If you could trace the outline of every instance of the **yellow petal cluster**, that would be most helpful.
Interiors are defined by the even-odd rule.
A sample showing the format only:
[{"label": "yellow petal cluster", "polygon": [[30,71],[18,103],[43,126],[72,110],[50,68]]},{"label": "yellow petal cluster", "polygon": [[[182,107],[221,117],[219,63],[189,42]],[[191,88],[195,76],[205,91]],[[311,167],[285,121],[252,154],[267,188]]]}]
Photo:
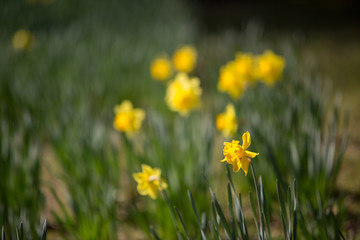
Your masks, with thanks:
[{"label": "yellow petal cluster", "polygon": [[165,100],[172,111],[178,111],[181,115],[186,116],[190,111],[194,109],[200,105],[200,97],[202,93],[200,86],[200,82],[198,78],[191,78],[185,73],[178,73],[175,78],[168,86],[166,93]]},{"label": "yellow petal cluster", "polygon": [[161,173],[161,170],[157,168],[152,168],[146,164],[142,164],[142,172],[136,173],[133,174],[133,177],[137,183],[137,191],[142,195],[149,195],[152,199],[156,199],[158,195],[158,191],[164,190],[168,187],[167,183],[160,177]]},{"label": "yellow petal cluster", "polygon": [[269,86],[272,86],[277,80],[281,78],[282,73],[285,66],[285,62],[284,58],[280,56],[275,54],[272,51],[268,50],[261,55],[257,56],[253,56],[252,54],[242,53],[237,53],[235,59],[229,62],[224,66],[220,69],[220,73],[218,83],[218,89],[223,92],[227,92],[232,98],[237,99],[241,97],[244,91],[247,87],[255,84],[258,79],[262,81]]},{"label": "yellow petal cluster", "polygon": [[150,67],[150,71],[153,78],[157,80],[163,81],[171,77],[172,73],[172,68],[170,60],[165,56],[161,57],[159,57],[153,60]]},{"label": "yellow petal cluster", "polygon": [[30,48],[33,44],[35,40],[34,36],[30,31],[22,29],[21,29],[17,31],[16,31],[13,37],[12,41],[12,45],[15,50],[25,50]]},{"label": "yellow petal cluster", "polygon": [[229,137],[233,136],[236,132],[238,127],[237,122],[236,116],[235,109],[233,104],[229,103],[226,107],[226,111],[223,113],[218,114],[216,118],[216,125],[218,130],[222,132],[225,137]]},{"label": "yellow petal cluster", "polygon": [[241,52],[236,54],[236,57],[233,64],[234,64],[234,69],[237,75],[243,79],[247,82],[251,83],[255,81],[256,80],[254,72],[255,68],[255,63],[254,56],[251,54],[241,53]]},{"label": "yellow petal cluster", "polygon": [[231,142],[225,142],[224,145],[223,153],[225,157],[221,162],[226,162],[233,165],[233,172],[237,172],[242,168],[246,176],[248,172],[249,162],[249,158],[253,158],[257,156],[259,153],[249,152],[251,151],[246,150],[250,145],[251,144],[251,140],[249,132],[245,132],[242,137],[243,145],[241,146],[239,145],[239,141],[234,140]]},{"label": "yellow petal cluster", "polygon": [[230,62],[220,70],[220,74],[218,84],[218,89],[223,92],[227,92],[232,98],[237,99],[242,96],[243,92],[244,91],[246,86],[246,82],[244,78],[238,75],[235,69],[235,67],[234,62]]},{"label": "yellow petal cluster", "polygon": [[141,127],[142,121],[143,121],[145,117],[145,113],[142,109],[134,108],[131,102],[127,100],[124,100],[121,104],[114,107],[114,111],[115,115],[113,124],[115,129],[122,132],[131,133],[137,132]]},{"label": "yellow petal cluster", "polygon": [[272,86],[277,80],[281,78],[283,70],[285,66],[285,62],[284,58],[280,56],[275,54],[272,51],[268,50],[261,55],[257,57],[256,71],[255,69],[257,77],[263,80],[263,82],[269,86]]},{"label": "yellow petal cluster", "polygon": [[176,71],[188,73],[192,71],[195,67],[196,66],[197,54],[196,50],[193,46],[186,45],[175,52],[173,56],[173,61],[174,67],[178,70]]}]

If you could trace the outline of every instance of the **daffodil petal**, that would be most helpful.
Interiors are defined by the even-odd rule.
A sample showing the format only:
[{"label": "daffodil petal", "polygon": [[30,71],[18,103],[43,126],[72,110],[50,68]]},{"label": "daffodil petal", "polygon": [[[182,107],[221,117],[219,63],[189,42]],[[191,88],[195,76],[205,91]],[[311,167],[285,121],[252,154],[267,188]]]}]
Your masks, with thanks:
[{"label": "daffodil petal", "polygon": [[140,184],[142,183],[138,184],[137,188],[137,192],[138,191],[140,195],[147,195],[149,191],[149,186],[148,188],[147,184]]},{"label": "daffodil petal", "polygon": [[249,163],[249,159],[245,157],[240,159],[241,164],[241,168],[242,168],[245,174],[245,176],[247,175],[248,171]]},{"label": "daffodil petal", "polygon": [[143,174],[141,173],[135,173],[134,172],[133,177],[137,183],[141,182],[143,178],[142,177]]},{"label": "daffodil petal", "polygon": [[247,149],[250,145],[251,143],[251,139],[250,134],[247,130],[246,134],[245,132],[242,137],[243,143],[242,147],[245,149]]},{"label": "daffodil petal", "polygon": [[257,156],[258,154],[259,156],[259,153],[255,153],[250,151],[245,150],[245,153],[247,157],[253,158]]}]

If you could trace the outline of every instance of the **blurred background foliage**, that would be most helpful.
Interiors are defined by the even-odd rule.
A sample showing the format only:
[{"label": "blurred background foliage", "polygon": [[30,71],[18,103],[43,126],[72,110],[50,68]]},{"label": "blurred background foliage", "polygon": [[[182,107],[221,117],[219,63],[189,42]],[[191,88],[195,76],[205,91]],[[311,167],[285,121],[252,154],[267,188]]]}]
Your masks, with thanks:
[{"label": "blurred background foliage", "polygon": [[[211,215],[211,197],[207,189],[210,184],[218,196],[226,195],[225,170],[217,166],[224,140],[214,129],[215,114],[222,112],[230,98],[218,92],[216,88],[220,67],[233,58],[237,50],[259,54],[268,48],[285,57],[287,64],[283,80],[272,91],[261,85],[248,91],[236,105],[240,123],[237,139],[248,129],[252,134],[254,148],[261,153],[256,165],[272,209],[276,211],[276,177],[286,187],[297,178],[299,207],[308,225],[302,226],[302,236],[313,233],[313,239],[328,235],[324,226],[337,226],[351,237],[358,231],[360,211],[359,198],[360,181],[356,180],[360,166],[359,127],[357,123],[360,117],[359,90],[360,63],[359,22],[356,3],[351,1],[314,2],[303,4],[280,2],[274,4],[227,1],[144,1],[116,0],[99,1],[39,0],[19,1],[3,0],[0,9],[0,87],[1,157],[0,224],[8,228],[7,233],[14,238],[15,228],[21,222],[34,239],[41,231],[41,222],[47,217],[50,234],[72,239],[140,239],[150,237],[149,224],[153,225],[158,234],[166,238],[175,236],[168,209],[161,198],[155,201],[147,197],[139,197],[131,174],[140,170],[140,163],[146,163],[162,169],[164,178],[169,182],[169,199],[181,212],[192,236],[200,233],[186,194],[187,189],[191,189],[199,211]],[[201,110],[184,119],[169,111],[164,101],[165,85],[150,79],[149,66],[152,59],[162,53],[172,54],[178,47],[186,44],[192,44],[198,49],[198,65],[192,75],[200,77],[203,92],[203,105]],[[136,139],[130,139],[112,129],[113,107],[126,98],[147,112],[143,131]],[[34,45],[23,51],[14,51],[11,38],[18,29],[28,29],[34,36]],[[233,177],[239,183],[242,194],[246,194],[252,187],[252,181],[239,174]],[[349,122],[349,141],[343,164],[340,170],[343,148],[347,138],[346,122]],[[336,222],[326,222],[326,213],[330,210],[337,216]],[[307,171],[307,164],[314,164],[312,171]],[[250,209],[250,203],[244,200],[244,208]],[[343,96],[338,96],[334,98],[334,90]],[[280,220],[275,217],[274,228]]]}]

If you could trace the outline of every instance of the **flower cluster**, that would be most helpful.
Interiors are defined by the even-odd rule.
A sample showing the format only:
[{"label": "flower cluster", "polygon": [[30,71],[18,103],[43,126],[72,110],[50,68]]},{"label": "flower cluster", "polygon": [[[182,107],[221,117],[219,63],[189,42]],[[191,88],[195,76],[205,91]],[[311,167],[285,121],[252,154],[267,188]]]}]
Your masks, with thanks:
[{"label": "flower cluster", "polygon": [[229,103],[226,107],[226,111],[217,115],[216,120],[216,125],[218,130],[222,132],[225,137],[229,137],[233,136],[236,132],[238,127],[237,125],[237,121],[236,116],[235,109],[233,104]]},{"label": "flower cluster", "polygon": [[249,132],[247,132],[242,135],[243,145],[241,146],[239,145],[239,141],[235,140],[231,142],[225,142],[224,145],[223,153],[225,157],[221,162],[226,162],[233,165],[233,172],[238,172],[242,168],[245,173],[246,176],[248,172],[249,160],[250,162],[249,158],[253,158],[257,156],[259,154],[246,150],[250,145],[251,144],[251,140]]},{"label": "flower cluster", "polygon": [[133,174],[133,177],[138,184],[137,187],[137,191],[142,195],[149,195],[152,199],[156,199],[158,195],[158,192],[167,188],[167,183],[160,177],[161,173],[161,170],[157,168],[152,168],[148,165],[142,164],[142,172],[136,173]]},{"label": "flower cluster", "polygon": [[185,73],[178,73],[173,81],[169,85],[167,89],[165,99],[169,107],[173,111],[178,111],[181,115],[186,116],[192,110],[200,105],[200,97],[202,93],[200,86],[200,82],[198,78],[191,78]]},{"label": "flower cluster", "polygon": [[142,121],[143,121],[145,117],[145,113],[142,109],[134,108],[131,102],[127,100],[124,100],[121,104],[114,107],[114,111],[115,115],[113,124],[115,129],[119,131],[124,132],[131,134],[138,131],[141,127]]},{"label": "flower cluster", "polygon": [[150,69],[151,76],[155,79],[160,81],[164,81],[170,78],[173,73],[173,69],[179,72],[190,73],[195,68],[197,59],[197,52],[195,48],[189,45],[185,45],[177,50],[174,54],[172,60],[172,64],[168,56],[164,54],[156,58],[151,62]]},{"label": "flower cluster", "polygon": [[12,41],[12,45],[15,50],[26,50],[30,48],[34,44],[35,38],[33,34],[29,31],[27,30],[21,29],[17,31],[16,31],[13,37]]},{"label": "flower cluster", "polygon": [[271,86],[281,77],[283,70],[285,66],[285,62],[284,58],[275,54],[271,51],[267,50],[259,57],[257,61],[256,74],[257,77],[263,80],[263,82],[270,86]]},{"label": "flower cluster", "polygon": [[218,83],[218,89],[223,92],[227,92],[232,98],[237,99],[241,97],[244,91],[247,87],[255,84],[258,79],[262,81],[269,86],[272,86],[277,80],[281,78],[282,73],[285,66],[284,58],[275,54],[271,51],[267,50],[262,55],[256,56],[251,55],[253,54],[238,53],[233,61],[231,61],[221,68]]}]

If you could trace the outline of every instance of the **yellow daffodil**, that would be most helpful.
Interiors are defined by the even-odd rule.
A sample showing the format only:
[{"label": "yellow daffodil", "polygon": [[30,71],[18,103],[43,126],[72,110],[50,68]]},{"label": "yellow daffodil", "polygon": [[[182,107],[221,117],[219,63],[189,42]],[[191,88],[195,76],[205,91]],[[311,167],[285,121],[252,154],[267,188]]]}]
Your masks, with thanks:
[{"label": "yellow daffodil", "polygon": [[200,82],[198,78],[189,78],[186,73],[178,73],[173,81],[169,85],[167,89],[165,99],[169,107],[173,111],[178,111],[181,115],[186,116],[192,110],[200,105],[200,97],[202,93],[200,86]]},{"label": "yellow daffodil", "polygon": [[115,115],[114,122],[113,124],[115,129],[119,131],[129,133],[133,133],[137,131],[141,128],[142,121],[144,120],[145,116],[145,112],[141,109],[136,108],[134,109],[132,104],[129,100],[124,100],[121,104],[114,107],[114,111]]},{"label": "yellow daffodil", "polygon": [[195,48],[191,46],[184,46],[176,51],[173,57],[173,63],[176,69],[180,72],[184,72],[188,73],[192,71],[195,68],[197,59],[197,53]]},{"label": "yellow daffodil", "polygon": [[30,48],[33,44],[35,39],[33,34],[29,31],[27,30],[21,29],[17,31],[16,31],[13,37],[12,41],[12,45],[15,50],[25,50]]},{"label": "yellow daffodil", "polygon": [[256,72],[257,77],[264,81],[263,82],[269,86],[271,86],[281,77],[283,70],[285,66],[285,62],[284,58],[280,56],[275,54],[272,51],[268,50],[258,57],[257,61]]},{"label": "yellow daffodil", "polygon": [[235,62],[229,62],[225,67],[221,68],[218,83],[218,88],[220,91],[229,93],[232,98],[237,99],[242,96],[244,90],[246,85],[246,83],[245,79],[237,74],[235,70],[234,63]]},{"label": "yellow daffodil", "polygon": [[172,73],[172,68],[170,60],[165,56],[163,57],[159,57],[153,60],[151,64],[150,71],[153,78],[157,80],[163,81],[171,77]]},{"label": "yellow daffodil", "polygon": [[250,159],[248,158],[252,158],[257,157],[258,153],[251,152],[247,150],[246,149],[250,146],[251,142],[251,140],[249,132],[247,132],[242,135],[243,145],[241,146],[239,145],[239,141],[234,140],[230,143],[231,142],[225,142],[224,145],[223,153],[225,157],[221,162],[226,162],[233,165],[233,172],[238,172],[241,167],[247,176],[249,164]]},{"label": "yellow daffodil", "polygon": [[235,109],[233,104],[229,103],[226,107],[226,111],[223,113],[217,115],[216,122],[217,129],[222,132],[225,137],[230,137],[234,135],[236,133],[237,129],[237,123]]},{"label": "yellow daffodil", "polygon": [[254,58],[252,54],[238,53],[237,52],[236,57],[234,63],[234,71],[241,77],[246,81],[250,83],[253,83],[256,78],[255,77],[254,71],[255,69],[255,63]]},{"label": "yellow daffodil", "polygon": [[133,174],[133,177],[138,184],[137,187],[137,191],[142,195],[149,195],[152,199],[156,199],[158,195],[158,192],[167,188],[167,183],[160,177],[161,173],[161,170],[157,168],[152,168],[148,165],[142,164],[142,172]]}]

